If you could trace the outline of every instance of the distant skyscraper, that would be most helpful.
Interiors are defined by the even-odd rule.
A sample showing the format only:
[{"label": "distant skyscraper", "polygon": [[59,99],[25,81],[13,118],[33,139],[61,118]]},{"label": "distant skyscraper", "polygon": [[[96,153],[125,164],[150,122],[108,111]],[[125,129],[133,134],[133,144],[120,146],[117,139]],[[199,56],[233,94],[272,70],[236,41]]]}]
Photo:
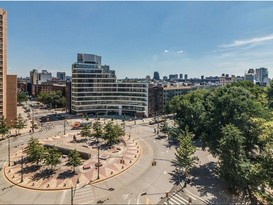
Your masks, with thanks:
[{"label": "distant skyscraper", "polygon": [[178,79],[178,74],[170,74],[169,76],[169,80],[176,79]]},{"label": "distant skyscraper", "polygon": [[166,81],[168,80],[167,76],[163,76],[163,80]]},{"label": "distant skyscraper", "polygon": [[204,75],[201,75],[201,80],[204,80]]},{"label": "distant skyscraper", "polygon": [[263,83],[266,81],[264,80],[268,78],[268,69],[266,68],[260,67],[262,68],[259,68],[255,70],[256,72],[256,81]]},{"label": "distant skyscraper", "polygon": [[180,79],[183,79],[183,74],[180,74]]},{"label": "distant skyscraper", "polygon": [[153,79],[156,80],[160,80],[160,76],[158,72],[156,71],[155,70]]},{"label": "distant skyscraper", "polygon": [[185,74],[184,77],[186,81],[188,78],[188,74]]},{"label": "distant skyscraper", "polygon": [[66,73],[64,72],[57,72],[57,78],[61,80],[65,80],[66,78]]}]

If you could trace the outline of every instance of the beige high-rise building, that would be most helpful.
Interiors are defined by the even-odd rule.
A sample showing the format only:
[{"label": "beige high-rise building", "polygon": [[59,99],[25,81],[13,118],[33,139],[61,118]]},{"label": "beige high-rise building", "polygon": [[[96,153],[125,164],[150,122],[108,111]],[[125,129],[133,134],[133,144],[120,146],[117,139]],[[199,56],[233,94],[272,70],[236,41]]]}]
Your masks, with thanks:
[{"label": "beige high-rise building", "polygon": [[7,75],[7,12],[4,10],[0,8],[0,116],[4,116],[6,119],[9,126],[13,125],[17,116],[17,76],[15,75]]},{"label": "beige high-rise building", "polygon": [[0,116],[2,115],[7,116],[6,110],[7,112],[6,105],[6,95],[7,91],[6,86],[7,64],[7,12],[4,10],[0,8]]}]

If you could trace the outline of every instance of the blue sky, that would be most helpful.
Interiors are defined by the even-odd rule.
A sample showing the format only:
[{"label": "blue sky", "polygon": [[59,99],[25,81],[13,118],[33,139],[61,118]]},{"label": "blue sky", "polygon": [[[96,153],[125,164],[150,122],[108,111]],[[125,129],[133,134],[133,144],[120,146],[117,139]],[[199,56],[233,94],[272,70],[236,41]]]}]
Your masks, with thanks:
[{"label": "blue sky", "polygon": [[269,76],[273,77],[273,2],[197,2],[193,1],[155,2],[119,2],[85,2],[52,2],[0,2],[0,7],[8,11],[8,73],[24,77],[29,76],[29,71],[36,68],[46,69],[55,75],[57,71],[64,71],[71,76],[71,66],[76,60],[77,53],[90,53],[102,56],[102,63],[110,65],[116,72],[118,78],[153,76],[153,71],[159,71],[161,79],[164,75],[185,73],[190,77],[211,76],[220,75],[224,73],[242,75],[250,68],[267,67],[269,71]]}]

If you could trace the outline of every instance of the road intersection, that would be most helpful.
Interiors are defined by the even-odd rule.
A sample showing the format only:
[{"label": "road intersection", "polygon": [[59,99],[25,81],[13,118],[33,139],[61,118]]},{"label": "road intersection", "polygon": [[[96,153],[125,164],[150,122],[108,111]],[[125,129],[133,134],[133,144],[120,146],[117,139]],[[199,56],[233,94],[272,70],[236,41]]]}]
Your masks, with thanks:
[{"label": "road intersection", "polygon": [[[175,168],[173,163],[175,150],[175,146],[170,146],[166,138],[155,135],[154,131],[158,124],[149,125],[150,118],[143,121],[142,120],[132,121],[126,121],[126,136],[138,143],[141,148],[141,154],[136,163],[125,171],[115,176],[101,182],[88,184],[84,184],[80,183],[73,187],[73,192],[69,189],[60,191],[47,191],[24,189],[8,182],[2,173],[0,177],[0,204],[70,204],[72,196],[74,204],[94,204],[98,203],[111,204],[154,204],[158,203],[163,204],[189,204],[189,197],[193,204],[208,204],[209,200],[213,199],[213,192],[202,196],[196,185],[191,184],[182,190],[181,184],[177,184],[178,177],[174,177]],[[32,134],[27,132],[19,136],[11,138],[11,142],[12,154],[25,147],[31,136],[41,139],[54,136],[63,133],[65,128],[67,133],[76,133],[80,130],[71,130],[70,126],[63,127],[64,121],[60,120],[44,124],[42,123],[40,128]],[[7,161],[7,140],[0,141],[0,149],[2,161],[0,161],[1,168]],[[211,157],[207,153],[205,156],[200,149],[201,160]],[[69,118],[68,125],[79,120]],[[152,161],[156,161],[156,165],[152,166]],[[122,123],[117,118],[116,123]],[[45,111],[44,115],[49,115]],[[170,194],[166,198],[166,193]],[[100,122],[104,123],[103,118]]]}]

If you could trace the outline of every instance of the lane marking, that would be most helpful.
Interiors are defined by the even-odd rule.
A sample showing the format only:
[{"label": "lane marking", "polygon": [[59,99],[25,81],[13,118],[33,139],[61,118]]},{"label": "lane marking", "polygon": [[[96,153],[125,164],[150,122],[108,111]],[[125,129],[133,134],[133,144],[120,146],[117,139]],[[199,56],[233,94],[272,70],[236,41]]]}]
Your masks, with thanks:
[{"label": "lane marking", "polygon": [[66,191],[63,191],[60,202],[59,204],[63,204],[63,202],[65,198],[65,196],[68,190],[64,190]]},{"label": "lane marking", "polygon": [[140,195],[141,195],[139,192],[137,200],[137,204],[139,204],[140,199]]},{"label": "lane marking", "polygon": [[129,205],[131,201],[131,199],[129,199],[128,204]]},{"label": "lane marking", "polygon": [[181,196],[179,195],[173,195],[173,199],[174,198],[177,200],[181,201],[182,203],[186,203],[184,202],[188,203],[188,201]]},{"label": "lane marking", "polygon": [[121,197],[125,200],[128,198],[129,194],[126,194]]},{"label": "lane marking", "polygon": [[187,194],[193,199],[196,200],[195,196],[196,198],[196,196],[190,193]]}]

